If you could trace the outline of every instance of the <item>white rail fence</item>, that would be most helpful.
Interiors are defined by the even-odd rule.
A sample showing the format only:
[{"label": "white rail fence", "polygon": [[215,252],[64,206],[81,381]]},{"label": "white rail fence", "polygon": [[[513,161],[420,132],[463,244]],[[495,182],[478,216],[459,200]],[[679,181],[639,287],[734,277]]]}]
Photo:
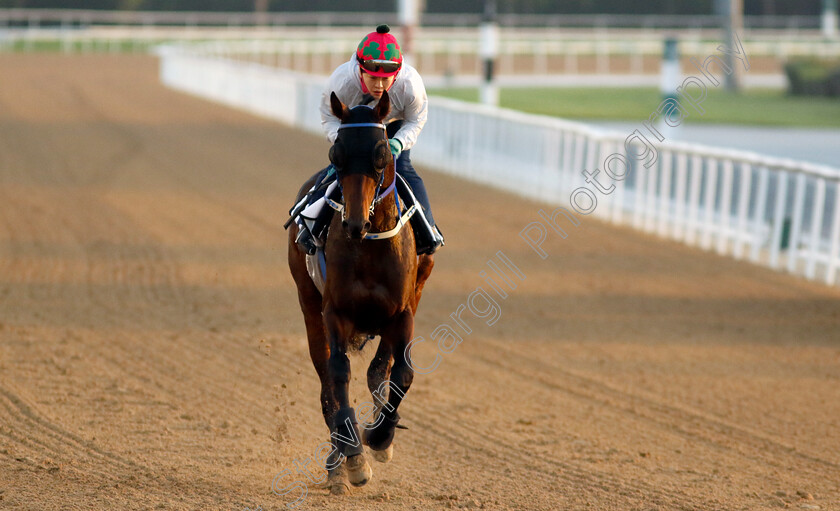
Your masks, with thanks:
[{"label": "white rail fence", "polygon": [[[151,26],[160,25],[193,27],[198,26],[276,26],[297,25],[320,26],[373,26],[383,22],[395,25],[398,21],[397,12],[357,12],[353,11],[319,12],[265,12],[136,11],[126,10],[115,11],[87,9],[0,8],[0,26],[13,25],[39,26],[56,24],[85,26],[96,25],[134,25]],[[524,27],[562,27],[607,28],[681,29],[720,28],[721,19],[716,15],[609,14],[502,14],[497,18],[501,26]],[[790,31],[817,31],[820,27],[821,16],[807,15],[746,15],[743,24],[749,29],[769,29]],[[422,12],[421,24],[427,26],[462,27],[479,25],[484,17],[479,13],[434,13]]]},{"label": "white rail fence", "polygon": [[[567,60],[583,57],[595,57],[606,59],[619,56],[640,58],[645,56],[662,57],[664,38],[662,34],[627,33],[613,34],[596,32],[583,33],[503,32],[498,47],[500,72],[524,71],[538,74],[547,72],[548,59],[562,59],[566,64],[565,72],[575,72],[577,66]],[[324,40],[324,35],[290,38],[232,41],[228,41],[223,45],[211,44],[192,46],[193,50],[209,54],[247,55],[264,60],[269,63],[281,61],[285,62],[297,55],[311,59],[332,60],[339,57],[341,62],[354,52],[358,43],[357,33],[349,37],[340,32],[331,35],[330,40]],[[462,68],[458,59],[480,55],[480,38],[477,33],[468,31],[443,34],[436,31],[425,31],[418,35],[413,56],[415,67],[438,61],[448,62],[455,71]],[[751,58],[764,57],[783,59],[790,57],[840,58],[840,42],[818,38],[800,38],[796,39],[751,37],[743,41],[745,51]],[[680,53],[688,56],[703,57],[714,54],[720,43],[715,37],[704,37],[699,34],[681,34],[679,41]],[[608,60],[598,64],[599,71],[611,72]],[[528,56],[527,66],[517,65],[515,60]],[[637,72],[642,72],[642,62],[632,65]],[[658,59],[654,72],[660,72]]]},{"label": "white rail fence", "polygon": [[[49,49],[70,53],[144,51],[157,43],[179,41],[212,41],[198,44],[205,53],[252,59],[268,64],[309,73],[326,73],[351,55],[358,43],[358,34],[367,29],[282,27],[275,30],[262,27],[239,28],[105,27],[80,29],[66,27],[4,29],[0,26],[0,51],[34,51]],[[661,66],[663,33],[640,31],[607,32],[603,31],[571,32],[532,29],[526,30],[501,30],[497,74],[503,79],[533,83],[534,77],[551,80],[567,81],[572,75],[593,76],[611,74],[634,78],[649,77],[644,83],[657,85]],[[423,29],[418,35],[412,62],[425,77],[440,85],[476,85],[482,73],[478,32],[470,29]],[[788,59],[801,57],[840,58],[840,41],[814,37],[790,37],[750,35],[743,43],[755,69],[745,79],[745,85],[780,87],[784,85],[782,63]],[[703,58],[714,53],[719,43],[717,36],[698,32],[680,33],[680,53],[684,56],[682,65],[690,67],[687,57]]]},{"label": "white rail fence", "polygon": [[[662,143],[643,145],[642,138],[600,131],[582,124],[438,98],[432,98],[428,123],[412,157],[418,162],[455,175],[577,210],[616,224],[622,224],[708,250],[835,285],[840,271],[840,170],[824,166],[690,144]],[[314,132],[321,132],[317,111],[324,79],[299,74],[260,64],[190,53],[180,48],[160,48],[162,81],[170,86]],[[605,192],[585,181],[584,170],[603,169],[597,178]],[[607,177],[604,164],[610,155],[617,155],[610,164],[614,181]],[[621,171],[614,164],[620,160],[628,163]]]}]

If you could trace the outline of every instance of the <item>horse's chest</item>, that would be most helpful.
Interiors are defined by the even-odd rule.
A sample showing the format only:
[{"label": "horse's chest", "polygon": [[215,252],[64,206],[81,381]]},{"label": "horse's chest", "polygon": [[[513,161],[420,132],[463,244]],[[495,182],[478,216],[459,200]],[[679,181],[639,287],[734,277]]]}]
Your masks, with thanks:
[{"label": "horse's chest", "polygon": [[408,300],[409,285],[407,276],[397,272],[385,272],[374,275],[366,274],[349,265],[342,269],[333,281],[330,295],[334,303],[341,309],[358,316],[369,316],[388,317],[403,309]]},{"label": "horse's chest", "polygon": [[364,246],[344,239],[337,239],[327,247],[327,262],[328,266],[326,288],[327,299],[346,316],[355,318],[356,324],[369,323],[364,318],[378,318],[377,321],[384,321],[405,309],[412,302],[416,275],[413,250],[409,256],[406,243],[401,237],[386,240],[366,241]]},{"label": "horse's chest", "polygon": [[345,305],[354,305],[358,307],[369,308],[374,307],[386,309],[399,304],[403,301],[404,289],[400,283],[385,281],[378,281],[370,279],[354,279],[347,282],[343,288],[346,290]]}]

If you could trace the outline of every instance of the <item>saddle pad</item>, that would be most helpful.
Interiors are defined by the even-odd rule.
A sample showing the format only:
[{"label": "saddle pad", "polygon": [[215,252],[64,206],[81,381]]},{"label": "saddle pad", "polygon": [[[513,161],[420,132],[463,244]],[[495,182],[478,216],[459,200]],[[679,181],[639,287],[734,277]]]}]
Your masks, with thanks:
[{"label": "saddle pad", "polygon": [[334,192],[338,186],[338,181],[334,181],[329,184],[323,196],[313,202],[301,211],[300,216],[306,219],[313,220],[317,219],[322,212],[324,207],[328,207],[325,197],[330,197]]}]

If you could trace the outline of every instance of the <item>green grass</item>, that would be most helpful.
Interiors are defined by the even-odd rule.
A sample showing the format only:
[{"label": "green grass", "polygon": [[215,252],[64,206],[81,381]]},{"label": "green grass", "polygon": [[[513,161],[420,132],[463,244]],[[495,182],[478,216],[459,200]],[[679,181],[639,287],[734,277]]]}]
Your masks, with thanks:
[{"label": "green grass", "polygon": [[[706,123],[798,127],[840,127],[840,98],[798,97],[788,96],[784,91],[764,89],[750,89],[734,95],[718,90],[709,90],[708,95],[702,105],[706,112],[702,116],[688,105],[683,104],[689,115],[683,123]],[[538,114],[574,119],[642,121],[648,119],[662,101],[660,92],[654,88],[505,88],[500,90],[500,103],[502,107]],[[428,93],[468,101],[478,101],[478,89],[431,89]]]},{"label": "green grass", "polygon": [[[128,53],[136,51],[145,51],[150,47],[158,43],[148,41],[140,42],[133,44],[129,41],[121,41],[114,43],[99,40],[94,42],[90,41],[87,42],[75,41],[70,44],[68,48],[69,53],[78,53],[89,52],[94,49],[99,53],[106,53],[110,52],[121,53]],[[38,40],[29,42],[22,40],[17,40],[0,49],[4,51],[16,53],[34,52],[59,53],[65,51],[65,47],[61,41],[55,40]]]}]

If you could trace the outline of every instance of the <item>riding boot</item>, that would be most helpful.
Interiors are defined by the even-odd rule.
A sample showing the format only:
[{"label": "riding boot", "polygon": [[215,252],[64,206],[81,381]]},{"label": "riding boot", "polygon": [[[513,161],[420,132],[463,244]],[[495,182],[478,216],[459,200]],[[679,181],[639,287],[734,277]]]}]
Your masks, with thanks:
[{"label": "riding boot", "polygon": [[314,255],[318,249],[312,234],[303,222],[298,224],[299,228],[299,232],[295,240],[295,241],[302,250],[309,255]]},{"label": "riding boot", "polygon": [[445,240],[442,234],[436,225],[432,225],[429,230],[425,230],[424,233],[428,233],[428,236],[422,236],[417,242],[417,251],[418,255],[433,254],[441,247],[445,245]]}]

